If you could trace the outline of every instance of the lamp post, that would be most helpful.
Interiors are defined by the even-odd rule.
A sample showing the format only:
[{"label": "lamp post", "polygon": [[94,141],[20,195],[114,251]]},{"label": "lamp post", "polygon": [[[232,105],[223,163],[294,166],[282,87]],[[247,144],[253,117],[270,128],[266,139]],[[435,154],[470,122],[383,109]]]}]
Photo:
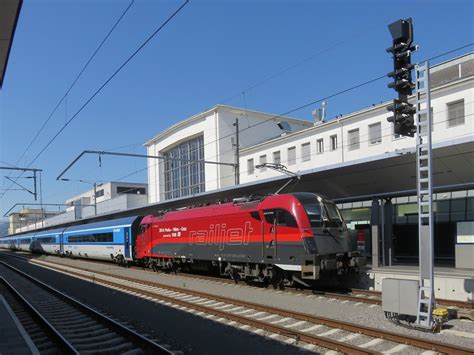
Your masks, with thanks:
[{"label": "lamp post", "polygon": [[93,186],[94,192],[94,212],[96,216],[97,214],[97,200],[96,202],[97,194],[97,184],[95,181],[93,182],[88,181],[80,179],[75,180],[75,179],[60,178],[61,181],[80,182],[85,183]]}]

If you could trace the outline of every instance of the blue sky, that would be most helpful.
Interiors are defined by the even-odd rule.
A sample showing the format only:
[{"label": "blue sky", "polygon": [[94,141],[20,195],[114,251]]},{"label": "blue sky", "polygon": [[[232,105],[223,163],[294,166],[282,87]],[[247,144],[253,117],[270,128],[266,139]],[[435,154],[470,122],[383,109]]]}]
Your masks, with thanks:
[{"label": "blue sky", "polygon": [[[414,58],[418,60],[473,42],[473,1],[420,1],[205,1],[191,0],[181,13],[130,62],[65,130],[33,165],[43,170],[43,202],[62,203],[67,198],[89,188],[86,184],[54,181],[56,177],[70,161],[84,149],[112,149],[124,146],[123,152],[145,153],[144,142],[172,124],[220,103],[278,114],[391,71],[392,60],[385,50],[392,42],[386,25],[401,18],[413,17],[415,42],[421,46]],[[11,164],[26,166],[63,124],[107,78],[181,2],[168,0],[137,0],[81,78],[46,127],[24,159],[18,160],[41,125],[47,118],[84,64],[128,4],[130,0],[68,1],[25,0],[21,11],[0,100],[0,165]],[[66,176],[73,179],[114,180],[147,166],[145,160],[113,158],[104,158],[100,168],[96,157],[84,160]],[[386,88],[388,78],[328,101],[328,116],[332,117],[393,98],[396,93]],[[0,198],[2,215],[16,202],[34,202],[26,192],[12,191]],[[312,107],[296,112],[292,116],[310,120]],[[290,66],[294,67],[250,90],[244,90]],[[146,182],[146,170],[125,180]],[[434,62],[439,62],[472,50],[471,47]],[[11,184],[2,178],[0,185],[6,187]],[[19,183],[32,184],[28,179]]]}]

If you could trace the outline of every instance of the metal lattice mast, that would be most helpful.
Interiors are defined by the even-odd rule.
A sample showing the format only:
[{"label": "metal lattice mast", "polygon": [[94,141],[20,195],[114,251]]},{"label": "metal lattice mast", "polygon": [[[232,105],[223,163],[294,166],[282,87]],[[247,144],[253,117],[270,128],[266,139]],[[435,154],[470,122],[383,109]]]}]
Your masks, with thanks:
[{"label": "metal lattice mast", "polygon": [[429,64],[428,61],[423,64],[418,64],[415,66],[416,74],[416,124],[417,176],[418,210],[419,236],[419,251],[420,283],[418,303],[417,322],[418,325],[429,329],[433,324],[432,312],[435,300],[434,295],[433,237],[433,230],[434,226],[432,204],[432,192],[433,188],[432,173],[432,143],[431,139],[432,119],[430,96],[430,85]]}]

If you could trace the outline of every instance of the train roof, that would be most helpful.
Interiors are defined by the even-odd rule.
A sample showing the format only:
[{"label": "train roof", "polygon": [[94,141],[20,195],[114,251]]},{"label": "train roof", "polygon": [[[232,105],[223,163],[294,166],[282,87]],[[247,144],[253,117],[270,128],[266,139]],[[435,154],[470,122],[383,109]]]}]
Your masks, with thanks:
[{"label": "train roof", "polygon": [[123,218],[104,221],[98,222],[69,227],[64,230],[64,233],[83,231],[95,229],[115,228],[124,227],[129,227],[136,221],[139,216],[132,216]]},{"label": "train roof", "polygon": [[41,232],[37,233],[34,234],[35,237],[38,237],[47,236],[61,234],[64,230],[66,228],[56,228],[58,229],[54,229]]},{"label": "train roof", "polygon": [[286,204],[291,204],[294,200],[301,201],[303,200],[324,198],[322,195],[313,193],[286,193],[288,194],[262,196],[260,197],[238,198],[231,202],[211,204],[207,204],[202,206],[191,206],[166,212],[158,215],[148,215],[143,218],[141,223],[144,224],[153,223],[153,221],[163,219],[170,220],[188,218],[193,218],[208,217],[212,215],[219,215],[232,214],[238,211],[249,211],[261,208],[271,209],[281,206],[281,203]]}]

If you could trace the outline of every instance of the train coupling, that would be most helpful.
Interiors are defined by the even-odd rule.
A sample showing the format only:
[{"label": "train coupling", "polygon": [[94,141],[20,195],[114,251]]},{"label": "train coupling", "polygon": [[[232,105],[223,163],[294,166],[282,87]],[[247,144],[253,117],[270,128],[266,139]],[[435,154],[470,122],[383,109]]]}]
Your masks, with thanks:
[{"label": "train coupling", "polygon": [[355,252],[351,252],[348,254],[349,258],[349,264],[351,268],[357,268],[362,267],[367,265],[367,259],[365,256],[361,256],[359,252],[357,251],[353,251]]}]

